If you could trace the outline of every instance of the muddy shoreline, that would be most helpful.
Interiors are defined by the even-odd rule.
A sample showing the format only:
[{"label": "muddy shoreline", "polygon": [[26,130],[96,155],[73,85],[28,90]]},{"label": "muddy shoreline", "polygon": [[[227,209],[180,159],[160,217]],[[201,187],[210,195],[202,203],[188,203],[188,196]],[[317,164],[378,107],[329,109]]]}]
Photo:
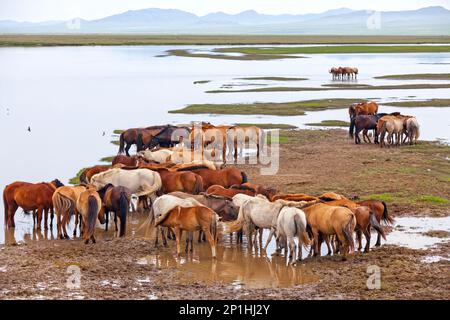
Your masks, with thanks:
[{"label": "muddy shoreline", "polygon": [[[242,249],[226,243],[227,239],[222,239],[218,254],[218,262],[214,263],[208,259],[208,248],[206,244],[194,244],[194,253],[190,258],[184,255],[179,259],[174,257],[174,247],[154,249],[153,241],[130,233],[126,238],[119,239],[110,234],[100,237],[95,245],[85,245],[79,240],[33,240],[33,234],[28,241],[16,243],[9,232],[6,245],[0,246],[0,299],[299,299],[450,299],[450,290],[448,273],[450,245],[448,240],[425,250],[383,244],[380,248],[375,248],[368,254],[359,253],[343,262],[340,256],[324,256],[317,259],[306,258],[296,266],[285,267],[283,257],[272,257],[259,253],[251,257]],[[276,187],[285,192],[298,192],[314,194],[332,191],[359,198],[376,197],[385,200],[393,217],[407,216],[450,217],[450,204],[445,201],[450,193],[448,182],[450,147],[433,143],[420,142],[419,146],[382,149],[373,145],[354,145],[344,130],[292,130],[280,132],[286,138],[280,145],[280,169],[276,176],[261,176],[257,166],[242,165],[251,182]],[[368,290],[366,283],[368,278],[367,267],[377,265],[381,272],[381,290]],[[67,288],[69,265],[80,268],[80,288]],[[246,277],[261,279],[268,276],[272,281],[261,281],[264,285],[255,286],[244,284]],[[241,266],[240,278],[230,282],[229,273],[235,264]],[[294,286],[283,286],[286,277],[296,279]],[[423,259],[432,256],[445,257],[430,263]],[[265,268],[253,268],[255,261],[259,261]],[[202,279],[193,276],[197,271],[205,274]]]}]

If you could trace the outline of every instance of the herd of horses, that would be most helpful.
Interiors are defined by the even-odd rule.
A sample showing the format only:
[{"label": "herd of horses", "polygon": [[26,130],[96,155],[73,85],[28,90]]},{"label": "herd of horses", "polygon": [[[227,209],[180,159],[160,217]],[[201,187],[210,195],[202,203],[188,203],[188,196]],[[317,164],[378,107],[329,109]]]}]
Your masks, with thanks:
[{"label": "herd of horses", "polygon": [[[125,130],[120,136],[119,152],[110,165],[96,166],[84,169],[80,177],[80,184],[73,186],[65,186],[58,180],[33,184],[19,181],[6,186],[3,193],[5,209],[5,224],[7,228],[14,228],[14,214],[20,206],[26,213],[33,214],[34,227],[40,230],[43,215],[45,228],[53,228],[53,220],[56,215],[58,238],[69,238],[67,227],[70,221],[74,220],[74,238],[79,233],[85,243],[95,242],[97,220],[108,228],[110,213],[114,213],[115,230],[120,238],[125,236],[127,227],[126,220],[131,211],[141,211],[149,216],[141,227],[155,238],[155,245],[159,245],[159,237],[166,246],[167,238],[176,239],[177,253],[181,255],[181,238],[185,231],[186,252],[192,252],[194,232],[198,232],[198,241],[209,241],[213,258],[215,258],[219,234],[235,234],[237,243],[242,243],[245,234],[248,247],[262,246],[262,233],[266,228],[270,233],[264,248],[275,238],[277,253],[283,250],[291,257],[290,264],[302,258],[302,247],[310,247],[310,255],[319,256],[322,242],[327,244],[329,254],[342,254],[344,258],[355,251],[354,233],[359,244],[358,250],[362,250],[362,235],[366,238],[365,252],[369,251],[372,228],[378,233],[376,246],[380,245],[385,233],[382,224],[392,224],[386,203],[378,200],[355,201],[334,193],[316,195],[280,193],[277,189],[250,183],[246,173],[234,166],[223,163],[220,167],[212,159],[216,156],[225,158],[226,150],[230,150],[236,158],[240,141],[235,138],[236,126],[214,126],[208,122],[196,127],[167,125]],[[253,140],[259,148],[264,133],[260,128],[247,127],[248,135],[243,139],[244,143]],[[223,148],[206,148],[214,144],[216,138],[225,139]],[[137,144],[138,153],[133,156],[129,156],[130,144]],[[180,129],[187,131],[180,135],[174,135],[174,131]],[[200,149],[195,149],[195,144],[200,140]],[[190,146],[180,149],[181,144]],[[293,240],[298,238],[298,246]],[[207,150],[210,158],[206,158]]]},{"label": "herd of horses", "polygon": [[407,142],[410,144],[416,144],[420,134],[420,126],[415,116],[403,115],[399,112],[385,113],[378,113],[378,106],[376,102],[370,101],[352,104],[348,110],[350,118],[349,134],[352,139],[354,137],[356,144],[360,144],[361,140],[359,135],[362,131],[364,142],[372,143],[368,134],[368,132],[373,129],[374,143],[379,143],[380,147],[386,146],[386,141],[389,146],[398,146]]},{"label": "herd of horses", "polygon": [[340,80],[357,78],[358,70],[357,68],[349,67],[332,67],[329,71],[329,73],[333,75],[332,76],[333,80],[340,79]]}]

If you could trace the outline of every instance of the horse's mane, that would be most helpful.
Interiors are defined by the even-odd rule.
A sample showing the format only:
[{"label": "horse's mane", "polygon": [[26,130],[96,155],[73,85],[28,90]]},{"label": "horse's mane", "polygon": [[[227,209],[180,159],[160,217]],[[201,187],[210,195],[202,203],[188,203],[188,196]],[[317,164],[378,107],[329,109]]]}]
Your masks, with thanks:
[{"label": "horse's mane", "polygon": [[231,200],[231,198],[230,197],[218,195],[214,194],[202,193],[205,197],[218,199],[221,200]]},{"label": "horse's mane", "polygon": [[237,184],[230,186],[230,189],[247,190],[256,192],[256,189],[249,186],[241,185]]},{"label": "horse's mane", "polygon": [[336,200],[340,200],[338,199],[337,199],[329,197],[318,197],[321,201],[326,202],[334,201]]},{"label": "horse's mane", "polygon": [[211,170],[208,166],[204,165],[194,165],[192,166],[179,168],[175,168],[176,171],[189,171],[202,169],[206,169]]}]

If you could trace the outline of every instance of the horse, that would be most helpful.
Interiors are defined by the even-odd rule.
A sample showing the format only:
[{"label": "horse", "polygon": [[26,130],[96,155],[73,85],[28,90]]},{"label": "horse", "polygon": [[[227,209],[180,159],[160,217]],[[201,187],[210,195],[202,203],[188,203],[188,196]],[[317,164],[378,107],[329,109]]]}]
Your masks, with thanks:
[{"label": "horse", "polygon": [[[166,148],[174,147],[177,144],[183,142],[183,138],[188,136],[190,130],[186,127],[181,127],[170,125],[169,124],[162,127],[162,128],[158,133],[153,135],[148,143],[144,144],[143,142],[139,142],[144,146],[143,149],[152,149],[158,146]],[[142,136],[138,136],[138,140],[142,139]]]},{"label": "horse", "polygon": [[340,72],[339,68],[333,67],[329,70],[329,73],[333,74],[332,75],[332,79],[335,80],[336,78],[339,79],[341,73]]},{"label": "horse", "polygon": [[[349,134],[352,139],[354,130],[355,132],[354,140],[355,138],[355,144],[360,144],[361,140],[359,137],[359,133],[363,130],[363,136],[364,142],[372,143],[371,142],[370,138],[367,134],[368,130],[374,130],[374,143],[378,143],[377,122],[378,124],[379,116],[377,115],[361,115],[354,116],[351,120],[349,130]],[[367,137],[367,142],[366,140]]]},{"label": "horse", "polygon": [[36,184],[19,181],[6,186],[3,193],[5,213],[6,227],[11,228],[15,227],[14,216],[16,211],[20,206],[25,212],[36,211],[37,217],[37,230],[41,229],[42,216],[43,212],[45,214],[44,219],[45,229],[47,230],[48,226],[47,224],[49,211],[51,211],[52,216],[51,227],[53,223],[53,207],[52,196],[57,188],[64,185],[57,179],[55,179],[47,184],[47,182],[35,183]]},{"label": "horse", "polygon": [[137,151],[143,150],[144,145],[148,144],[151,140],[153,136],[159,133],[165,126],[151,126],[153,127],[141,128],[134,128],[128,129],[121,133],[119,139],[119,149],[118,153],[121,154],[125,152],[127,156],[130,156],[129,150],[134,143],[137,147]]},{"label": "horse", "polygon": [[226,188],[220,185],[212,185],[206,190],[206,194],[211,195],[221,196],[226,198],[231,199],[237,194],[245,194],[250,196],[254,196],[256,195],[256,191],[252,188],[239,186],[239,189],[236,184],[230,187],[231,188]]},{"label": "horse", "polygon": [[276,194],[273,196],[269,198],[272,202],[280,199],[288,201],[308,201],[306,202],[313,201],[317,201],[320,199],[317,197],[308,195],[300,193],[298,194]]},{"label": "horse", "polygon": [[320,250],[319,235],[328,236],[336,235],[338,239],[343,247],[340,251],[343,255],[344,260],[349,252],[351,255],[354,251],[354,243],[352,235],[356,225],[356,218],[350,209],[343,207],[335,206],[331,206],[322,203],[318,203],[302,208],[305,214],[313,236],[314,238],[314,256],[320,255]]},{"label": "horse", "polygon": [[156,192],[160,190],[162,186],[162,182],[159,173],[146,169],[141,169],[127,170],[118,168],[114,168],[94,175],[91,179],[91,183],[99,190],[109,183],[113,184],[115,186],[121,186],[129,188],[131,193],[139,197],[150,199],[151,201],[154,200]]},{"label": "horse", "polygon": [[364,101],[366,102],[356,103],[351,105],[348,110],[350,118],[351,119],[354,117],[358,115],[373,115],[377,114],[378,110],[378,105],[376,102],[372,101]]},{"label": "horse", "polygon": [[96,243],[95,236],[95,227],[97,218],[102,224],[106,222],[105,221],[104,212],[100,209],[102,209],[102,202],[100,197],[94,186],[88,185],[85,191],[81,192],[77,200],[76,205],[77,211],[81,214],[83,227],[83,239],[85,244],[88,244],[91,239],[92,243]]},{"label": "horse", "polygon": [[216,213],[211,209],[201,205],[199,206],[185,207],[177,206],[169,211],[165,218],[156,224],[156,226],[162,226],[174,229],[177,245],[177,255],[180,256],[181,250],[181,239],[183,231],[193,232],[196,231],[203,231],[210,245],[213,259],[216,259],[216,248],[218,237],[218,219]]},{"label": "horse", "polygon": [[169,161],[170,157],[174,152],[174,151],[166,149],[162,149],[153,151],[150,150],[146,150],[140,151],[136,154],[140,157],[146,160],[146,161],[150,161],[158,163],[165,163]]},{"label": "horse", "polygon": [[350,200],[346,199],[340,199],[342,200],[337,200],[326,202],[327,205],[336,206],[340,206],[345,207],[349,209],[355,214],[356,220],[356,225],[355,230],[359,246],[357,250],[362,250],[362,235],[363,233],[366,239],[366,244],[364,252],[369,252],[370,248],[370,240],[371,236],[370,229],[372,227],[385,239],[386,239],[384,231],[381,226],[378,222],[376,217],[370,208],[366,206],[358,204]]},{"label": "horse", "polygon": [[90,183],[90,180],[92,176],[98,173],[103,172],[107,170],[111,169],[112,166],[110,165],[98,165],[84,169],[79,178],[81,184],[82,183],[86,184]]},{"label": "horse", "polygon": [[236,162],[238,156],[238,149],[240,150],[239,153],[242,157],[243,150],[246,144],[250,146],[255,145],[257,150],[257,157],[259,157],[261,147],[263,147],[265,136],[264,130],[256,126],[233,126],[226,129],[226,138],[227,142],[230,146],[229,149],[234,151],[234,158]]},{"label": "horse", "polygon": [[137,166],[139,163],[138,157],[136,156],[131,156],[121,155],[119,154],[114,157],[112,161],[112,166],[116,165],[117,164],[122,164],[126,166]]},{"label": "horse", "polygon": [[195,169],[195,166],[194,169],[188,168],[181,169],[177,171],[184,171],[189,170],[201,176],[203,180],[203,187],[206,191],[210,186],[215,185],[220,185],[226,188],[233,186],[231,185],[246,183],[247,181],[247,175],[235,167],[228,167],[218,170],[204,169],[206,168],[199,169]]},{"label": "horse", "polygon": [[247,182],[240,185],[234,185],[230,187],[239,189],[242,188],[247,188],[252,189],[255,191],[255,195],[261,194],[268,198],[269,200],[278,193],[278,190],[274,188],[270,187],[265,187]]},{"label": "horse", "polygon": [[[156,170],[159,174],[161,178],[162,184],[161,192],[168,193],[178,191],[185,192],[193,194],[198,194],[203,191],[203,180],[201,176],[193,172],[187,171],[174,172],[164,168],[161,168]],[[146,167],[141,166],[142,169]]]},{"label": "horse", "polygon": [[394,136],[396,140],[395,144],[398,146],[401,140],[401,136],[404,131],[404,125],[406,118],[402,116],[395,116],[387,115],[389,116],[384,116],[379,119],[377,125],[377,131],[380,135],[380,147],[385,146],[385,137],[387,132],[387,138],[388,142],[392,145],[394,144]]},{"label": "horse", "polygon": [[409,145],[416,144],[420,134],[420,126],[416,118],[415,117],[411,117],[411,118],[406,119],[405,125],[406,129],[406,135],[403,141],[404,144],[408,138],[409,140]]},{"label": "horse", "polygon": [[330,201],[344,199],[348,199],[345,196],[331,192],[327,192],[329,193],[325,193],[317,197],[322,201]]},{"label": "horse", "polygon": [[[366,201],[361,201],[355,202],[359,205],[365,206],[369,207],[374,214],[378,223],[384,222],[387,225],[392,225],[394,221],[389,215],[388,213],[388,209],[387,205],[384,201],[376,200],[364,200]],[[378,233],[376,245],[374,246],[379,247],[381,244],[381,235],[382,234]]]},{"label": "horse", "polygon": [[310,244],[310,241],[307,230],[307,223],[305,213],[300,209],[293,207],[283,207],[280,211],[277,218],[276,239],[280,249],[285,248],[285,253],[287,253],[288,243],[289,241],[289,252],[290,250],[289,258],[292,258],[292,264],[295,264],[296,260],[296,245],[293,237],[298,236],[298,260],[302,260],[302,245],[306,246]]},{"label": "horse", "polygon": [[128,210],[131,200],[131,192],[128,188],[120,186],[115,186],[111,184],[108,184],[101,188],[98,192],[102,200],[106,223],[105,230],[108,231],[109,219],[109,213],[110,211],[114,212],[115,231],[118,232],[117,221],[118,215],[120,219],[120,230],[119,237],[125,236],[126,230],[126,221]]},{"label": "horse", "polygon": [[358,69],[357,68],[347,67],[343,67],[339,69],[341,69],[342,74],[347,76],[348,79],[351,78],[353,79],[353,77],[356,79],[358,73]]},{"label": "horse", "polygon": [[66,227],[69,221],[72,214],[76,217],[74,230],[73,234],[75,237],[78,223],[78,213],[76,209],[76,202],[79,196],[82,192],[86,190],[86,185],[79,185],[77,186],[63,186],[56,189],[52,197],[53,204],[55,213],[57,218],[57,231],[59,239],[69,238]]}]

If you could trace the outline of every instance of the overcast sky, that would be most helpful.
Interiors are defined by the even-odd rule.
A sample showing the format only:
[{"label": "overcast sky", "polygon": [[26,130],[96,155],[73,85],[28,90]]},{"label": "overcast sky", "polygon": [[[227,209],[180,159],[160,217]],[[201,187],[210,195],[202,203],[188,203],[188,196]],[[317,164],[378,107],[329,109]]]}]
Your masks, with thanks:
[{"label": "overcast sky", "polygon": [[96,19],[130,10],[156,7],[157,8],[170,8],[179,9],[201,15],[213,12],[222,11],[228,13],[236,13],[246,10],[255,10],[261,13],[274,14],[288,13],[297,14],[322,12],[331,9],[345,7],[353,9],[367,9],[383,11],[413,9],[435,5],[443,6],[450,10],[450,0],[381,0],[371,1],[349,0],[222,0],[0,0],[0,20],[36,21],[53,20],[66,20],[76,17],[87,19]]}]

